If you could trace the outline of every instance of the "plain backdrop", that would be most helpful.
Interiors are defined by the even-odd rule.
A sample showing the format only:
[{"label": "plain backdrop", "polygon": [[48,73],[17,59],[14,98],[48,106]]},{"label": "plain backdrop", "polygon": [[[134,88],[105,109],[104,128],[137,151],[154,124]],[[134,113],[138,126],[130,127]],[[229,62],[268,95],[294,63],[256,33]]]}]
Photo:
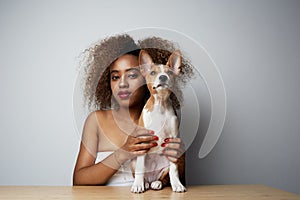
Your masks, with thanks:
[{"label": "plain backdrop", "polygon": [[110,35],[132,29],[143,27],[159,27],[177,30],[191,37],[205,48],[218,67],[223,78],[227,95],[227,115],[223,131],[219,140],[212,152],[203,159],[198,159],[198,152],[206,129],[200,125],[197,136],[187,152],[186,176],[188,185],[201,184],[264,184],[300,194],[300,88],[300,1],[259,0],[249,1],[216,1],[212,0],[202,1],[157,0],[149,1],[118,1],[114,0],[100,1],[60,1],[30,0],[26,1],[0,0],[0,135],[0,185],[71,185],[73,169],[79,146],[79,137],[75,127],[72,103],[74,85],[78,71],[78,57],[83,50],[96,41]]}]

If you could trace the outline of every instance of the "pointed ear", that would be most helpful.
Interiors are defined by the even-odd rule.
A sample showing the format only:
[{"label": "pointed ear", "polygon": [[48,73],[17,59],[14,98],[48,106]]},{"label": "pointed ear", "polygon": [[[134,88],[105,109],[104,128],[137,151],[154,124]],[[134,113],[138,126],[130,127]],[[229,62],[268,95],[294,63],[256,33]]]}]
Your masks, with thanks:
[{"label": "pointed ear", "polygon": [[141,50],[139,54],[139,60],[140,70],[143,76],[145,77],[147,72],[149,71],[153,63],[151,56],[144,50]]},{"label": "pointed ear", "polygon": [[180,67],[182,63],[182,61],[181,54],[179,50],[175,50],[170,56],[167,63],[168,66],[173,69],[174,73],[177,75],[179,74],[181,69]]}]

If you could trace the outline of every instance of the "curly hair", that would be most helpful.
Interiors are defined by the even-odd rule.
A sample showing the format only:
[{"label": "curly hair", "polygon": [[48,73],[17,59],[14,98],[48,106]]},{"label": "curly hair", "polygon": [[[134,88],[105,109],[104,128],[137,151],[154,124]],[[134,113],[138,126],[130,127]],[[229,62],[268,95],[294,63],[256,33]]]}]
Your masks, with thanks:
[{"label": "curly hair", "polygon": [[[154,63],[161,64],[166,64],[171,53],[178,48],[175,44],[170,41],[157,37],[152,37],[140,40],[136,43],[130,36],[126,34],[116,35],[99,41],[83,52],[84,58],[81,64],[85,71],[83,79],[84,83],[83,93],[84,97],[84,101],[87,105],[89,110],[103,110],[112,108],[112,91],[110,85],[110,67],[117,58],[125,54],[130,54],[139,57],[139,51],[142,49],[146,50],[152,58]],[[185,83],[193,76],[194,72],[193,68],[189,61],[183,57],[183,61],[181,67],[181,72],[177,79],[176,84],[170,97],[172,104],[175,109],[179,109],[182,101],[182,93],[179,86]],[[145,94],[145,98],[149,97],[149,94]]]}]

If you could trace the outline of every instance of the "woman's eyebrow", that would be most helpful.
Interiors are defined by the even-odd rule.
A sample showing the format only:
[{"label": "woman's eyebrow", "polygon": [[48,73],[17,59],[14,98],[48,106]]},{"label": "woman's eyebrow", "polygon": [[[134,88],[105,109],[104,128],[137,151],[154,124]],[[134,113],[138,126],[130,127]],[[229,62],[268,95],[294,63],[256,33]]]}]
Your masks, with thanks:
[{"label": "woman's eyebrow", "polygon": [[118,73],[120,71],[116,70],[111,70],[110,73]]},{"label": "woman's eyebrow", "polygon": [[127,71],[125,72],[132,71],[140,71],[140,68],[138,67],[133,67],[131,68],[130,68],[124,71]]},{"label": "woman's eyebrow", "polygon": [[[126,69],[125,72],[134,71],[140,71],[139,67],[131,67],[133,68]],[[111,70],[110,73],[118,73],[121,71],[117,70]]]}]

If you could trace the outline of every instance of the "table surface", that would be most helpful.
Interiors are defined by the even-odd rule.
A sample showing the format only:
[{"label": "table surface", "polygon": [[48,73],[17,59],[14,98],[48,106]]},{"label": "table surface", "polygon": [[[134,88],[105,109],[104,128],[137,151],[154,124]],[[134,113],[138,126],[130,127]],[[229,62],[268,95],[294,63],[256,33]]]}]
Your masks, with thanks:
[{"label": "table surface", "polygon": [[65,199],[134,199],[132,200],[141,199],[173,199],[177,200],[185,199],[210,200],[208,199],[220,200],[235,200],[248,199],[261,200],[259,199],[268,200],[285,200],[300,200],[300,195],[261,185],[213,185],[209,186],[187,186],[187,192],[183,193],[173,193],[170,187],[164,188],[163,190],[157,191],[149,190],[144,193],[136,194],[130,192],[130,187],[93,186],[15,186],[0,186],[0,199],[58,199],[56,200]]}]

